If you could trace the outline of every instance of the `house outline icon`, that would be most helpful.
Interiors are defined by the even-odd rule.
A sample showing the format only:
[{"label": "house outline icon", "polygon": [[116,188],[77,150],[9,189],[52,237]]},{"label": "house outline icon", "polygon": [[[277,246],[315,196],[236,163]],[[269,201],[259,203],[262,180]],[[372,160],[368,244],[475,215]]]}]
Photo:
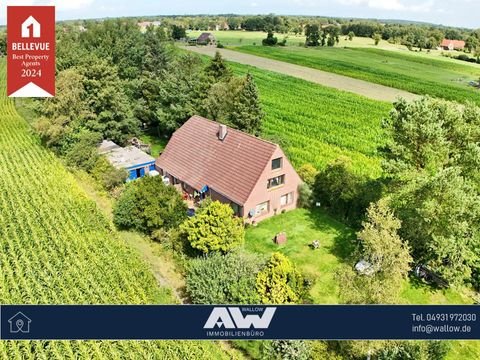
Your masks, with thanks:
[{"label": "house outline icon", "polygon": [[[41,26],[39,22],[32,16],[29,16],[22,24],[22,38],[29,38],[31,37],[36,38],[40,38],[41,36]],[[30,27],[31,27],[33,31],[31,32],[34,34],[31,34]]]},{"label": "house outline icon", "polygon": [[30,331],[30,324],[32,320],[26,316],[26,315],[21,312],[18,312],[8,320],[8,321],[10,325],[10,333],[29,333]]}]

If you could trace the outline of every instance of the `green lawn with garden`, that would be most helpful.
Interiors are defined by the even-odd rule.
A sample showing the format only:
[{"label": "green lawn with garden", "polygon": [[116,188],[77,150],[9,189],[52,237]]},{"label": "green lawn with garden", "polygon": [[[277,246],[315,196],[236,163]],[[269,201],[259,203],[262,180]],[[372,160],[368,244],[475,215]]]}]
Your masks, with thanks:
[{"label": "green lawn with garden", "polygon": [[[321,209],[310,210],[298,209],[274,217],[247,229],[246,234],[245,248],[250,252],[268,257],[274,252],[278,251],[288,256],[308,278],[314,278],[315,282],[310,291],[311,299],[318,304],[332,304],[341,303],[338,294],[340,284],[336,281],[335,274],[342,266],[353,266],[355,259],[351,255],[354,249],[356,236],[355,231],[330,216]],[[405,304],[471,304],[474,300],[469,296],[467,288],[457,291],[450,289],[435,289],[415,278],[411,278],[403,284],[402,298]],[[480,342],[454,342],[448,359],[469,358],[480,358]],[[273,239],[279,232],[287,232],[287,243],[283,245],[276,245]],[[320,248],[315,250],[310,246],[314,240],[319,240]]]},{"label": "green lawn with garden", "polygon": [[422,95],[426,94],[451,100],[462,102],[470,100],[480,104],[480,90],[468,85],[470,81],[477,81],[480,77],[480,65],[475,65],[458,61],[446,61],[436,58],[424,56],[419,56],[415,53],[411,53],[370,48],[352,47],[321,47],[317,48],[291,47],[242,46],[233,48],[237,51],[273,59],[339,74],[408,91],[414,93]]}]

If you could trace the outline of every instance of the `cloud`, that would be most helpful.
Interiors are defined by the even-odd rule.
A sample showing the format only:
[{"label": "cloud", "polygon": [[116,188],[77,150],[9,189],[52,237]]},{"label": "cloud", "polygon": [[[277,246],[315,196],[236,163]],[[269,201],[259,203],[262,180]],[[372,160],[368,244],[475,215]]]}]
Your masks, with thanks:
[{"label": "cloud", "polygon": [[398,11],[421,12],[426,12],[431,10],[435,3],[435,0],[429,0],[421,2],[417,1],[414,2],[402,0],[335,0],[339,3],[343,5],[347,5],[366,6],[370,8],[375,9],[391,11]]}]

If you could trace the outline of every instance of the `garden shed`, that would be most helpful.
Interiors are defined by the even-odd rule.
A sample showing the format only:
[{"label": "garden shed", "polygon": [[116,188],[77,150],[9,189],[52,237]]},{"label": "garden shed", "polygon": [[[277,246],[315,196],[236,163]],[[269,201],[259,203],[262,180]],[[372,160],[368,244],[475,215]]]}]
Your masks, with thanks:
[{"label": "garden shed", "polygon": [[129,181],[149,175],[151,176],[158,175],[158,173],[155,169],[155,158],[133,146],[122,147],[113,142],[108,140],[104,140],[99,147],[99,153],[106,156],[109,162],[115,167],[119,169],[126,169],[129,173],[129,177],[127,181]]}]

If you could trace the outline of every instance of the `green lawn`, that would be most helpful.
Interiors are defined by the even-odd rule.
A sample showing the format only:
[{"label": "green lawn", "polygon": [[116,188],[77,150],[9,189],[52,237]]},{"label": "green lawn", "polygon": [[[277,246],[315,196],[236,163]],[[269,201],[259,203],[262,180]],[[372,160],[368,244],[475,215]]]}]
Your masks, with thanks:
[{"label": "green lawn", "polygon": [[440,60],[434,56],[428,56],[398,51],[393,51],[363,47],[349,47],[345,48],[337,47],[329,48],[325,47],[321,48],[287,47],[241,46],[234,49],[238,51],[340,74],[404,90],[418,94],[426,94],[462,102],[466,100],[470,100],[480,104],[480,91],[468,85],[469,81],[476,80],[480,77],[480,65],[464,64],[460,62]]},{"label": "green lawn", "polygon": [[151,147],[151,155],[155,157],[157,157],[164,149],[168,142],[168,139],[162,136],[162,137],[155,133],[155,131],[150,131],[152,132],[145,132],[140,136],[140,140],[144,143],[149,144]]},{"label": "green lawn", "polygon": [[[355,233],[343,224],[333,219],[321,210],[312,210],[298,209],[261,222],[255,227],[248,228],[246,234],[246,249],[251,252],[267,256],[276,251],[280,251],[292,259],[302,272],[317,279],[310,293],[314,303],[323,304],[333,304],[341,302],[338,296],[339,285],[335,279],[335,271],[342,266],[349,266],[353,264],[348,260],[354,245]],[[403,289],[402,296],[403,302],[409,304],[471,304],[473,300],[466,295],[450,289],[446,290],[435,290],[424,284],[410,279],[402,285]],[[480,342],[462,341],[454,343],[449,359],[480,359]],[[273,239],[276,234],[283,231],[287,233],[287,243],[281,246],[274,244]],[[319,240],[321,245],[320,249],[314,250],[308,246],[314,240]]]},{"label": "green lawn", "polygon": [[310,163],[320,169],[340,156],[346,156],[352,159],[353,166],[358,172],[371,176],[377,176],[380,172],[380,158],[377,149],[385,144],[385,139],[381,126],[382,120],[387,117],[392,105],[388,103],[371,100],[364,97],[314,84],[304,80],[235,63],[230,63],[236,74],[252,74],[258,87],[265,116],[262,136],[280,144],[296,168],[306,163]]}]

